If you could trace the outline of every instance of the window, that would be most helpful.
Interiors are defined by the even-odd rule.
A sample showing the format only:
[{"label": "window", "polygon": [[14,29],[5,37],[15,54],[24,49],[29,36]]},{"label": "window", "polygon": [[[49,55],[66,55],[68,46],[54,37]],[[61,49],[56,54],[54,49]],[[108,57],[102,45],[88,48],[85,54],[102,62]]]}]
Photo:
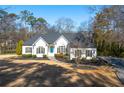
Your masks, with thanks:
[{"label": "window", "polygon": [[81,57],[81,50],[75,50],[75,57]]},{"label": "window", "polygon": [[28,53],[32,53],[32,48],[30,47],[26,47],[25,52]]},{"label": "window", "polygon": [[36,52],[38,53],[36,54],[42,54],[40,53],[44,54],[45,52],[45,48],[43,47],[38,47]]},{"label": "window", "polygon": [[83,48],[81,51],[82,54],[85,54],[85,50]]},{"label": "window", "polygon": [[86,50],[86,56],[92,57],[92,50]]},{"label": "window", "polygon": [[59,46],[57,49],[57,53],[66,53],[66,49],[65,46]]}]

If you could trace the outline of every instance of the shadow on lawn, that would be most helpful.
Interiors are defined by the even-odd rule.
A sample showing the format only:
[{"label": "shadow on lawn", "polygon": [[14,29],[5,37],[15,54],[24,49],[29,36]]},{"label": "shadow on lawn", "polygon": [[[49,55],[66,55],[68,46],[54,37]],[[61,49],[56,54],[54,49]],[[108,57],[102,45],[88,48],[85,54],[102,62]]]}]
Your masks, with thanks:
[{"label": "shadow on lawn", "polygon": [[105,86],[119,86],[119,85],[114,83],[111,79],[106,76],[106,77],[103,75],[99,73],[97,73],[97,75],[85,73],[85,74],[78,73],[74,71],[63,68],[59,66],[54,65],[50,65],[42,63],[29,63],[25,64],[13,63],[9,61],[1,60],[0,61],[0,86],[17,86],[21,87],[22,86],[41,87],[45,87],[45,86],[49,87],[53,86],[54,87],[72,87],[87,86],[85,87],[92,86],[100,86],[98,87]]},{"label": "shadow on lawn", "polygon": [[49,60],[49,58],[45,57],[47,58],[39,58],[35,57],[37,58],[30,57],[28,58],[20,56],[21,57],[17,56],[19,57],[12,57],[9,59],[14,60]]}]

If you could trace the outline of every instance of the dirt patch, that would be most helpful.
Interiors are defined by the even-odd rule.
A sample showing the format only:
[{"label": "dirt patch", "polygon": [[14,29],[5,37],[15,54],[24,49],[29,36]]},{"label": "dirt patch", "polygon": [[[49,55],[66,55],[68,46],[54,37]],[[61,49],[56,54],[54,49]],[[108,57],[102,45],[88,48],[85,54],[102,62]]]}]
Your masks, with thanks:
[{"label": "dirt patch", "polygon": [[108,67],[100,67],[96,69],[92,70],[90,69],[84,70],[80,68],[82,67],[73,66],[72,64],[68,64],[59,62],[58,63],[50,60],[28,60],[10,59],[0,59],[0,86],[15,87],[21,87],[25,86],[40,87],[89,87],[94,86],[98,87],[113,86],[123,86],[119,80],[117,78],[113,70]]}]

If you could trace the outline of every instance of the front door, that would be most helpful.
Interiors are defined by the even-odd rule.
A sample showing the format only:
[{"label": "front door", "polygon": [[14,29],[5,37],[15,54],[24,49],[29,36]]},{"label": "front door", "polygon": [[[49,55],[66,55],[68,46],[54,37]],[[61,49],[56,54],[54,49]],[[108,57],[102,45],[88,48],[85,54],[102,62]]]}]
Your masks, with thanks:
[{"label": "front door", "polygon": [[53,53],[54,51],[54,47],[50,47],[50,53]]},{"label": "front door", "polygon": [[54,56],[54,48],[55,47],[51,46],[49,48],[49,54],[50,56]]}]

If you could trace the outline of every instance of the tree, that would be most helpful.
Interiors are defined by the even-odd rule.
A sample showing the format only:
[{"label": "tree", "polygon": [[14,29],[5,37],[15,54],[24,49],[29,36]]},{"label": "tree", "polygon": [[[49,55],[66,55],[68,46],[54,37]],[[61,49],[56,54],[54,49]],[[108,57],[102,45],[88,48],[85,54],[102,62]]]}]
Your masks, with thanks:
[{"label": "tree", "polygon": [[16,49],[16,53],[17,55],[21,55],[22,54],[22,50],[23,40],[20,40],[17,45]]},{"label": "tree", "polygon": [[[19,40],[24,40],[24,41],[28,39],[38,32],[39,33],[45,32],[47,28],[48,23],[47,22],[44,18],[40,17],[38,18],[33,15],[33,13],[27,10],[20,11],[20,14],[18,15],[14,13],[10,13],[5,10],[7,9],[0,9],[0,52],[1,50],[6,52],[7,54],[7,49],[13,49],[11,50],[16,51],[16,45]],[[11,40],[11,45],[10,43]]]},{"label": "tree", "polygon": [[124,51],[123,52],[124,48],[124,30],[123,32],[124,26],[124,18],[121,16],[124,16],[124,6],[110,6],[112,7],[105,8],[100,12],[96,14],[95,19],[93,25],[94,34],[94,38],[98,52],[100,55],[109,56],[107,55],[115,56],[119,57]]},{"label": "tree", "polygon": [[27,10],[24,10],[20,12],[20,17],[22,24],[23,22],[22,26],[24,23],[24,27],[26,27],[28,23],[29,19],[29,17],[33,15],[33,13]]},{"label": "tree", "polygon": [[31,28],[31,31],[33,31],[33,27],[36,22],[36,17],[35,17],[32,15],[28,17],[27,21]]},{"label": "tree", "polygon": [[90,20],[85,22],[81,22],[77,30],[78,32],[85,31],[93,31],[92,28],[92,22],[93,24],[92,20],[94,19],[90,19]]},{"label": "tree", "polygon": [[41,18],[37,18],[33,26],[33,30],[34,28],[35,32],[39,33],[43,33],[46,32],[47,28],[47,24],[48,25],[46,20],[45,19],[40,17]]},{"label": "tree", "polygon": [[74,21],[72,19],[68,18],[61,18],[57,20],[55,26],[57,31],[60,32],[72,32],[74,28]]}]

